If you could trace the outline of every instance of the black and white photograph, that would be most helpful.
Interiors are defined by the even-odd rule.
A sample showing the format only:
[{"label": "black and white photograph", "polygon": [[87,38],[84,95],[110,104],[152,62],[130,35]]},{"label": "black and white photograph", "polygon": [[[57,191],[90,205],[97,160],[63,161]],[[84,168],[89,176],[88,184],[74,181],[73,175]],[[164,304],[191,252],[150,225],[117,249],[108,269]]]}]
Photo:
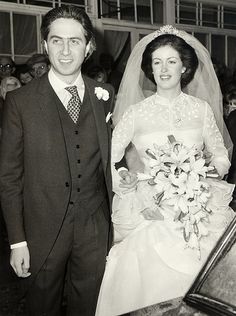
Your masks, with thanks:
[{"label": "black and white photograph", "polygon": [[236,94],[236,1],[230,0],[0,0],[0,316],[231,316],[236,315]]}]

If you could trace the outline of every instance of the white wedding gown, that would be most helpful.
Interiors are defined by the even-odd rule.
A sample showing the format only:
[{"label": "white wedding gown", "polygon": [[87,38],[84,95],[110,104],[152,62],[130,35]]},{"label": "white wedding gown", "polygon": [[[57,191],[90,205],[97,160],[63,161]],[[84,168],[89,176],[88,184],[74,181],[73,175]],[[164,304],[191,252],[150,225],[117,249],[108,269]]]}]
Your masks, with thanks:
[{"label": "white wedding gown", "polygon": [[[189,288],[213,247],[234,216],[233,210],[228,206],[234,186],[221,180],[209,180],[212,195],[209,201],[209,206],[213,212],[209,217],[209,223],[206,224],[207,235],[200,239],[201,258],[196,250],[186,246],[179,223],[173,220],[175,213],[174,208],[166,205],[162,207],[162,214],[165,220],[145,220],[141,212],[153,198],[153,187],[144,182],[139,182],[137,191],[124,194],[119,186],[120,178],[113,167],[113,186],[115,194],[113,202],[112,220],[114,225],[114,234],[115,242],[109,253],[98,301],[96,316],[109,316],[120,315],[154,304],[178,297],[183,296]],[[186,146],[196,145],[202,148],[204,144],[208,152],[212,153],[212,163],[221,175],[226,174],[230,165],[222,137],[216,125],[212,110],[206,102],[182,93],[171,102],[161,97],[156,94],[135,105],[130,106],[114,130],[112,145],[112,165],[123,157],[126,148],[130,142],[134,144],[145,167],[144,172],[148,173],[148,169],[146,149],[153,149],[153,144],[162,145],[166,143],[168,135],[174,135],[175,139],[182,142]]]}]

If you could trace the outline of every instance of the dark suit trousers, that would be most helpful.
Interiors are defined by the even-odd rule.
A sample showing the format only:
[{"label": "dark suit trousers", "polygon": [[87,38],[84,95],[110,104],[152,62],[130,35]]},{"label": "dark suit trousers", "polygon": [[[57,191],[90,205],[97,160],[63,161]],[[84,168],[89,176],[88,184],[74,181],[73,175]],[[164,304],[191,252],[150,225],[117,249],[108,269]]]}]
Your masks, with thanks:
[{"label": "dark suit trousers", "polygon": [[[66,275],[67,310],[67,315],[72,316],[94,316],[98,294],[105,266],[105,262],[108,248],[108,241],[109,225],[104,216],[103,207],[108,207],[105,200],[92,215],[91,210],[87,209],[86,203],[79,202],[69,209],[57,239],[44,265],[38,274],[29,291],[27,297],[28,308],[30,316],[57,316],[62,315],[61,308],[64,280]],[[66,274],[66,267],[68,268]]]}]

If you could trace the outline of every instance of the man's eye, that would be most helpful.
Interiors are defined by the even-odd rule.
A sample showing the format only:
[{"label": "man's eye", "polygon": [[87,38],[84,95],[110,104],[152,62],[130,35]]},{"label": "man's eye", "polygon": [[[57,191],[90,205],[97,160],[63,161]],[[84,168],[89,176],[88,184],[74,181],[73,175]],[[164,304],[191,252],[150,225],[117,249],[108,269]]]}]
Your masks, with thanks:
[{"label": "man's eye", "polygon": [[71,39],[71,44],[76,45],[80,44],[79,43],[79,40],[77,39]]},{"label": "man's eye", "polygon": [[62,42],[62,40],[60,39],[53,39],[52,43],[53,41],[53,44],[61,44]]}]

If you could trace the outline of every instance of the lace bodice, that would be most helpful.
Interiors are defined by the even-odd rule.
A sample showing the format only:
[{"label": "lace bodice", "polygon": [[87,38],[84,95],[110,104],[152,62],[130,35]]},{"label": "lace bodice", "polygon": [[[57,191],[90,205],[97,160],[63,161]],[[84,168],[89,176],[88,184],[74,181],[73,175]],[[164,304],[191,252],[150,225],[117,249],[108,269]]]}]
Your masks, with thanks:
[{"label": "lace bodice", "polygon": [[217,169],[221,176],[227,173],[230,165],[226,148],[224,146],[223,139],[216,124],[212,110],[207,102],[186,94],[182,92],[180,95],[170,102],[169,100],[155,94],[147,98],[143,101],[137,104],[130,106],[114,130],[112,144],[112,163],[120,161],[124,154],[126,148],[131,141],[135,146],[142,161],[145,165],[146,155],[145,150],[149,148],[153,149],[153,144],[162,145],[166,143],[168,135],[174,135],[176,140],[181,142],[185,145],[191,147],[193,144],[201,147],[205,146],[207,151],[212,153],[212,163]]}]

